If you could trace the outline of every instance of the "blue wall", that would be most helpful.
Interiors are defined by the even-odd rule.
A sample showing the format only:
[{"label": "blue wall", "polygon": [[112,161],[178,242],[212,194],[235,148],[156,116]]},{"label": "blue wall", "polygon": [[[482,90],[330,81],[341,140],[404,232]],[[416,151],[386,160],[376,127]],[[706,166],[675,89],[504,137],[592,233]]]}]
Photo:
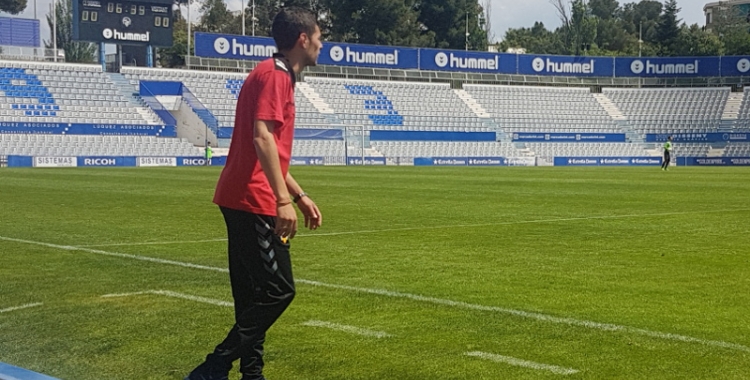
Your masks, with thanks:
[{"label": "blue wall", "polygon": [[89,135],[115,135],[148,136],[177,137],[175,126],[157,125],[141,125],[119,124],[89,124],[47,123],[5,122],[0,122],[0,133],[15,134],[48,134]]},{"label": "blue wall", "polygon": [[737,132],[733,133],[691,133],[669,134],[646,134],[646,142],[665,142],[669,136],[673,136],[673,142],[750,142],[750,132]]},{"label": "blue wall", "polygon": [[663,163],[662,158],[658,157],[554,157],[554,166],[659,166]]},{"label": "blue wall", "polygon": [[514,142],[547,142],[551,143],[566,142],[588,143],[595,142],[626,142],[626,135],[622,134],[600,133],[602,134],[592,133],[581,133],[577,134],[573,133],[514,133],[512,137]]},{"label": "blue wall", "polygon": [[40,47],[40,34],[39,30],[40,26],[39,20],[32,19],[16,18],[0,17],[0,45],[10,46],[33,47]]},{"label": "blue wall", "polygon": [[370,136],[370,141],[459,141],[474,142],[485,141],[496,141],[496,133],[492,132],[431,132],[409,131],[371,131]]}]

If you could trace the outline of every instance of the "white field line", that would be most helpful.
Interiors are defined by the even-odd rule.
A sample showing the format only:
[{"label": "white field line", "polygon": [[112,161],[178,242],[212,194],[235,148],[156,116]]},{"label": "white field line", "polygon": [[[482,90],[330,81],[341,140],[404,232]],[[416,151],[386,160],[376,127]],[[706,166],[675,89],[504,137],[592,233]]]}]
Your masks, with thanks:
[{"label": "white field line", "polygon": [[[720,213],[739,212],[750,211],[750,207],[745,209],[713,210],[703,211],[671,212],[665,213],[643,214],[614,215],[582,217],[560,218],[540,219],[534,220],[501,222],[474,224],[410,227],[384,229],[380,229],[309,234],[298,234],[294,238],[336,236],[366,234],[428,230],[462,228],[473,228],[499,226],[564,222],[594,220],[611,220],[644,217],[655,217]],[[93,247],[131,246],[150,245],[187,244],[194,243],[224,242],[228,239],[221,238],[219,239],[214,239],[187,241],[140,242],[103,244],[81,245],[75,247]]]},{"label": "white field line", "polygon": [[475,357],[500,363],[505,363],[514,366],[523,367],[538,370],[551,372],[560,375],[570,375],[578,373],[578,370],[551,365],[538,363],[516,358],[482,352],[466,352],[465,356]]},{"label": "white field line", "polygon": [[[553,316],[545,314],[485,305],[472,304],[464,302],[385,290],[323,283],[321,282],[302,279],[294,279],[297,283],[332,289],[363,293],[395,298],[409,299],[415,301],[478,311],[506,314],[545,322],[575,326],[604,331],[616,331],[637,334],[667,340],[694,343],[746,352],[750,352],[750,347],[734,343],[716,340],[709,340],[676,334],[659,332],[635,327]],[[0,236],[0,240],[41,246],[71,251],[79,251],[114,257],[123,258],[196,269],[227,273],[228,269],[135,255],[110,252],[99,250],[60,245],[6,237]]]},{"label": "white field line", "polygon": [[147,291],[130,293],[112,294],[103,295],[102,298],[113,298],[128,297],[142,295],[157,295],[186,300],[218,306],[227,307],[233,307],[233,303],[224,301],[208,298],[170,291],[162,290],[149,290]]},{"label": "white field line", "polygon": [[301,325],[312,327],[317,327],[326,328],[330,329],[363,336],[379,338],[387,338],[393,336],[389,334],[384,332],[370,330],[357,327],[353,326],[343,325],[330,322],[319,321],[313,320],[305,322]]},{"label": "white field line", "polygon": [[184,244],[210,243],[211,242],[226,242],[227,240],[225,237],[220,239],[195,240],[189,241],[174,241],[152,242],[125,243],[98,244],[84,245],[77,245],[76,247],[86,248],[87,247],[105,247],[128,246],[134,246],[157,245]]},{"label": "white field line", "polygon": [[174,261],[136,255],[112,252],[88,248],[62,245],[51,244],[47,243],[20,239],[11,238],[0,236],[0,240],[42,246],[50,248],[72,251],[79,251],[114,257],[131,259],[178,266],[189,268],[228,273],[228,269],[201,265],[189,263]]},{"label": "white field line", "polygon": [[6,308],[4,309],[0,309],[0,314],[19,310],[36,307],[41,306],[44,304],[42,303],[29,303],[31,304],[26,304],[18,306]]}]

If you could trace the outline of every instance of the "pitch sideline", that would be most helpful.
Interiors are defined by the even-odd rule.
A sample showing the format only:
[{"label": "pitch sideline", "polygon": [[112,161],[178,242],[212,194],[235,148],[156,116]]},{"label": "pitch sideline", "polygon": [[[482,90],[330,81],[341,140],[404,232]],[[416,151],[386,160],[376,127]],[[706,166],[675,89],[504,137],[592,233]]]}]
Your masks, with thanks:
[{"label": "pitch sideline", "polygon": [[30,308],[41,306],[44,304],[42,303],[29,303],[31,304],[26,304],[18,306],[6,308],[4,309],[0,309],[0,314]]}]

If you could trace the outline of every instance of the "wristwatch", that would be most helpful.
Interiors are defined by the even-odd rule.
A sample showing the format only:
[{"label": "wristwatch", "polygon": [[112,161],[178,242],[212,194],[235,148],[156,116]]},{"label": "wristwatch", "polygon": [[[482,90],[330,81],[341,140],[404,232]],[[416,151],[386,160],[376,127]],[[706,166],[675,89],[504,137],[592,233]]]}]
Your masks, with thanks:
[{"label": "wristwatch", "polygon": [[293,198],[293,202],[295,203],[298,203],[301,198],[308,196],[308,194],[304,192],[302,192],[298,194]]}]

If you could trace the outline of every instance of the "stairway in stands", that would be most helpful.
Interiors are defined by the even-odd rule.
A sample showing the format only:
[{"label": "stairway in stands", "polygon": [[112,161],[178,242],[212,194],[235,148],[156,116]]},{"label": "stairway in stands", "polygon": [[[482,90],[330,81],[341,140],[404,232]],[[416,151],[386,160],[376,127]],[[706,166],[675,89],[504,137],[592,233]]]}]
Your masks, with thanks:
[{"label": "stairway in stands", "polygon": [[143,118],[149,124],[157,125],[164,123],[139,96],[139,91],[122,75],[118,73],[107,73],[107,75],[112,82],[117,86],[118,90],[123,97],[129,101],[129,102]]}]

